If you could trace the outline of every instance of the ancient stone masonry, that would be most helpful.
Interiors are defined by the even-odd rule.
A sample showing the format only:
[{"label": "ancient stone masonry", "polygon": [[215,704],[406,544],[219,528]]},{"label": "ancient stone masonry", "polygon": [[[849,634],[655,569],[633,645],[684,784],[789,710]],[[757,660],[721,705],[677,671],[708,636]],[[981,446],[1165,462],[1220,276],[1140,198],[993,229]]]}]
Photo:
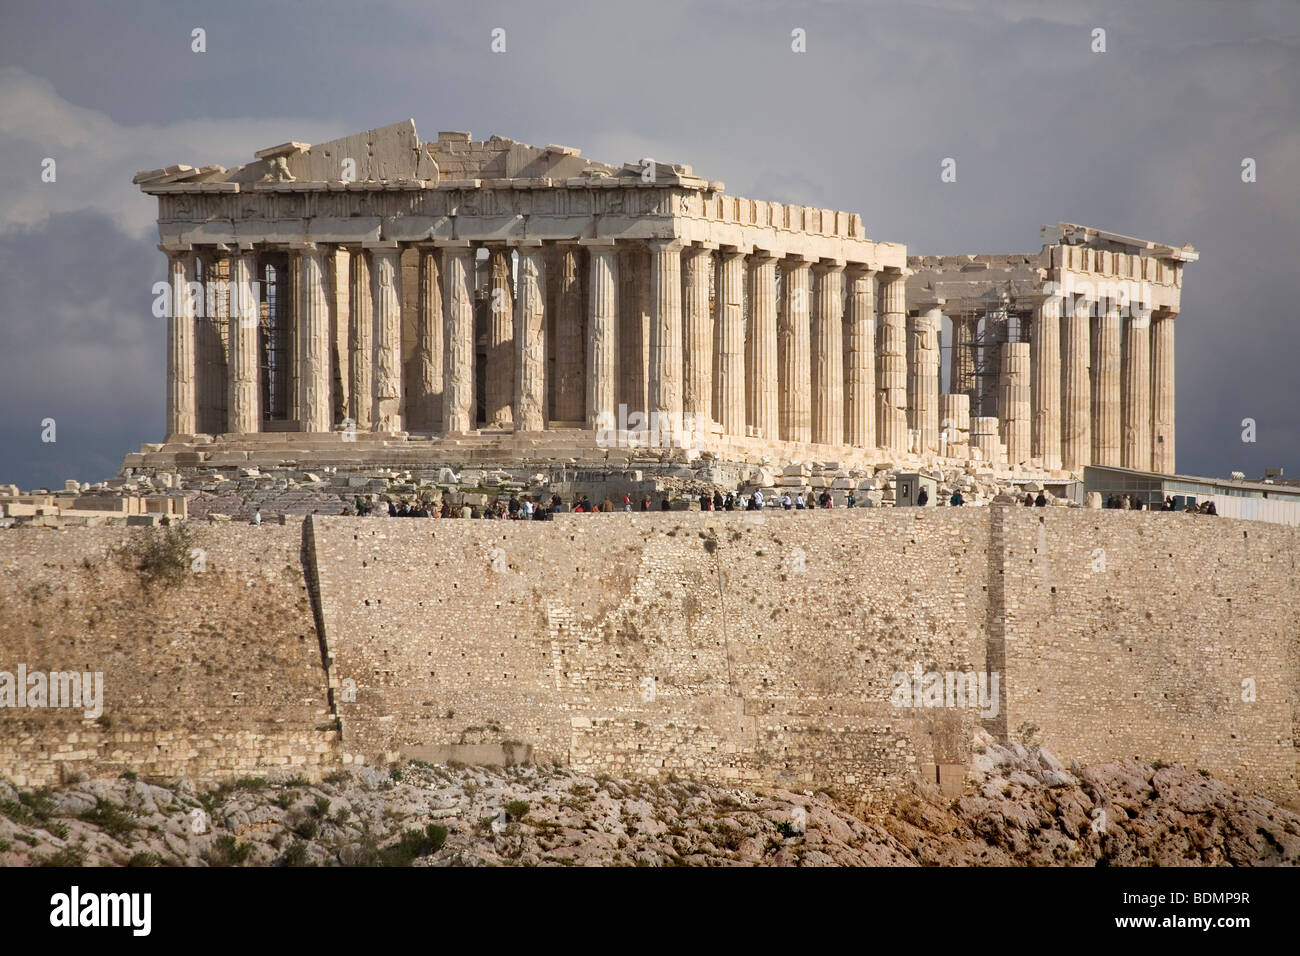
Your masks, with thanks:
[{"label": "ancient stone masonry", "polygon": [[[910,257],[907,300],[914,321],[936,309],[951,320],[950,392],[969,395],[972,416],[999,419],[1010,463],[1078,474],[1085,465],[1120,465],[1146,471],[1174,473],[1174,319],[1180,308],[1183,266],[1199,258],[1192,246],[1169,246],[1067,223],[1043,228],[1043,246],[1038,254]],[[1016,402],[1026,401],[1020,390],[1022,377],[1028,390],[1030,437],[1022,450],[1021,410],[1004,407],[1009,385]],[[1022,357],[1016,347],[1028,342],[1029,354]],[[920,407],[909,389],[909,409]],[[990,443],[980,449],[981,458],[989,453]],[[1014,371],[1005,367],[1008,360],[1018,363]],[[909,363],[914,379],[922,372]]]},{"label": "ancient stone masonry", "polygon": [[[1090,763],[1132,759],[1184,763],[1291,806],[1300,805],[1297,768],[1300,609],[1293,596],[1300,529],[1224,518],[996,503],[986,508],[886,508],[798,512],[559,515],[554,522],[442,521],[331,517],[258,528],[221,522],[202,531],[206,566],[172,586],[143,590],[136,570],[119,556],[131,532],[120,528],[16,529],[0,534],[0,667],[103,672],[103,720],[65,709],[0,709],[0,775],[28,787],[78,772],[220,778],[285,768],[316,776],[335,766],[447,752],[487,726],[540,761],[621,776],[686,776],[723,782],[833,788],[845,798],[890,799],[917,777],[946,784],[968,762],[976,725],[1004,738],[1033,723],[1053,751]],[[899,674],[998,674],[984,708],[945,699],[912,705],[892,697]],[[89,616],[102,632],[119,639],[87,638]]]},{"label": "ancient stone masonry", "polygon": [[[681,164],[644,161],[617,167],[582,158],[576,149],[449,132],[422,143],[410,121],[314,146],[293,141],[262,151],[245,167],[177,166],[140,173],[134,181],[157,200],[161,249],[169,256],[167,433],[164,443],[133,456],[127,467],[172,467],[185,460],[236,462],[266,452],[307,465],[366,462],[372,450],[407,446],[411,458],[429,462],[469,441],[510,457],[513,435],[572,431],[564,446],[594,457],[654,421],[672,439],[657,446],[679,459],[703,452],[735,462],[827,460],[859,464],[906,460],[916,467],[956,454],[1031,473],[1073,472],[1095,462],[1173,471],[1174,334],[1184,264],[1198,258],[1191,246],[1172,247],[1064,223],[1048,229],[1038,255],[908,258],[903,245],[868,240],[860,216],[834,210],[738,198]],[[1003,422],[997,444],[946,442],[940,412],[943,350],[950,350],[948,392],[967,396],[970,416]]]}]

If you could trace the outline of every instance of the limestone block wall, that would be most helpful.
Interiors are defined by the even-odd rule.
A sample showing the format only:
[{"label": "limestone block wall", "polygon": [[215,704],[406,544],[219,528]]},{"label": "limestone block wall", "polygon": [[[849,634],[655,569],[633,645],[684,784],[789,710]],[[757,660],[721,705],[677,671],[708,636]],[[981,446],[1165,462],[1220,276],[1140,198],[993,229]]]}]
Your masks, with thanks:
[{"label": "limestone block wall", "polygon": [[138,572],[121,564],[115,552],[131,539],[130,528],[16,529],[0,533],[0,671],[75,671],[103,673],[103,714],[87,720],[84,709],[0,708],[0,776],[24,786],[52,785],[73,772],[113,775],[129,769],[144,775],[212,780],[272,769],[296,770],[308,778],[339,762],[336,731],[330,729],[324,667],[300,560],[301,526],[229,526],[202,528],[196,543],[203,557],[173,586],[141,589]]},{"label": "limestone block wall", "polygon": [[577,768],[643,775],[694,774],[715,779],[826,786],[865,800],[886,792],[928,765],[964,760],[975,711],[909,710],[890,706],[890,677],[901,669],[983,669],[987,530],[984,516],[975,510],[942,515],[926,511],[805,513],[559,516],[555,522],[384,522],[316,516],[312,521],[323,614],[346,749],[371,761],[421,747],[456,743],[490,725],[503,737],[533,745],[538,760],[570,762]]},{"label": "limestone block wall", "polygon": [[[1295,591],[1300,553],[1300,529],[1179,514],[1012,508],[1001,515],[1002,558],[994,572],[1003,580],[1005,595],[1006,724],[1012,733],[1025,721],[1039,726],[1045,745],[1084,762],[1130,758],[1184,763],[1263,792],[1280,802],[1297,803],[1297,703],[1300,699],[1300,604]],[[997,657],[999,636],[994,634],[989,658]]]}]

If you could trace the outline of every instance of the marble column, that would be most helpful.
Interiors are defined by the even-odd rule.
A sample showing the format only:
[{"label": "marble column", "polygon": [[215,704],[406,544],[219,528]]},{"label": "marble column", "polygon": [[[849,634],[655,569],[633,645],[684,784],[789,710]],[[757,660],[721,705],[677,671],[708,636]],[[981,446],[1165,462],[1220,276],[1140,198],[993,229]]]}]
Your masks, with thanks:
[{"label": "marble column", "polygon": [[349,265],[350,293],[349,323],[350,327],[350,417],[354,420],[356,431],[370,431],[373,399],[372,371],[373,363],[373,315],[369,257],[365,250],[357,249],[351,257]]},{"label": "marble column", "polygon": [[370,251],[373,325],[373,367],[372,374],[373,396],[371,417],[374,431],[390,433],[402,431],[404,427],[402,412],[402,354],[400,268],[400,251],[395,242],[389,245],[372,247]]},{"label": "marble column", "polygon": [[681,242],[674,240],[655,240],[648,243],[651,255],[649,387],[648,392],[649,412],[660,416],[660,430],[678,425],[681,421],[682,403],[682,309]]},{"label": "marble column", "polygon": [[908,447],[907,424],[906,312],[905,299],[905,276],[895,273],[885,273],[880,278],[881,307],[877,378],[878,398],[877,414],[878,422],[878,437],[881,447],[895,453],[905,453]]},{"label": "marble column", "polygon": [[242,249],[231,258],[230,315],[229,333],[230,341],[228,416],[228,431],[237,434],[248,434],[260,431],[259,346],[259,330],[260,304],[254,281],[257,270],[257,256],[250,250]]},{"label": "marble column", "polygon": [[1125,323],[1121,374],[1122,382],[1122,446],[1121,463],[1123,467],[1149,471],[1152,465],[1151,444],[1152,426],[1151,403],[1150,332],[1150,309],[1135,305]]},{"label": "marble column", "polygon": [[748,259],[750,289],[748,325],[745,350],[747,429],[753,436],[771,441],[780,437],[779,428],[777,350],[776,258],[766,252],[756,250]]},{"label": "marble column", "polygon": [[964,393],[940,394],[939,404],[940,412],[940,441],[941,455],[950,458],[963,459],[969,457],[970,433],[970,396]]},{"label": "marble column", "polygon": [[929,309],[915,317],[908,317],[906,325],[910,342],[907,352],[908,365],[907,412],[909,430],[917,435],[916,453],[924,455],[935,454],[938,450],[939,353],[938,336],[942,313],[937,309]]},{"label": "marble column", "polygon": [[331,432],[329,360],[329,310],[326,295],[326,281],[324,251],[315,244],[304,244],[299,251],[299,431],[310,433]]},{"label": "marble column", "polygon": [[485,418],[490,427],[499,428],[510,426],[513,422],[513,409],[515,386],[515,361],[514,322],[513,255],[509,248],[495,247],[490,250],[490,285],[488,305],[488,332],[485,380],[486,411]]},{"label": "marble column", "polygon": [[810,348],[810,263],[794,257],[783,260],[783,291],[781,309],[778,316],[778,346],[777,357],[781,439],[788,441],[809,442],[812,438]]},{"label": "marble column", "polygon": [[1078,473],[1089,461],[1091,452],[1090,429],[1090,381],[1089,374],[1091,301],[1084,296],[1076,295],[1062,319],[1062,466],[1065,470]]},{"label": "marble column", "polygon": [[975,341],[976,321],[959,316],[952,316],[953,344],[950,359],[950,392],[954,394],[966,394],[972,406],[979,400],[975,385]]},{"label": "marble column", "polygon": [[1152,330],[1152,471],[1168,474],[1175,473],[1175,312],[1163,311],[1155,314]]},{"label": "marble column", "polygon": [[865,266],[851,263],[847,271],[847,310],[844,323],[844,363],[845,393],[844,397],[845,443],[859,448],[870,448],[876,445],[875,368],[875,290],[871,270]]},{"label": "marble column", "polygon": [[745,254],[735,249],[723,249],[719,255],[717,294],[717,329],[715,351],[713,418],[721,424],[724,435],[744,437],[746,422],[744,282],[745,278]]},{"label": "marble column", "polygon": [[421,244],[418,248],[417,354],[415,365],[415,381],[411,384],[414,392],[412,405],[420,430],[432,432],[440,430],[443,422],[442,401],[444,366],[444,327],[440,268],[436,247]]},{"label": "marble column", "polygon": [[1031,407],[1032,423],[1030,456],[1040,460],[1042,468],[1049,470],[1061,469],[1061,348],[1060,335],[1062,298],[1057,295],[1049,295],[1035,306],[1030,343]]},{"label": "marble column", "polygon": [[475,428],[476,408],[474,378],[474,317],[473,313],[474,251],[466,240],[459,240],[458,244],[442,246],[445,321],[443,412],[444,432],[448,434],[466,434]]},{"label": "marble column", "polygon": [[557,420],[570,423],[584,421],[586,392],[584,311],[583,294],[584,277],[581,260],[581,247],[565,243],[558,248],[555,302],[557,311],[555,318],[555,416]]},{"label": "marble column", "polygon": [[841,445],[845,442],[844,415],[845,400],[843,323],[844,319],[842,279],[845,267],[844,263],[818,263],[815,269],[815,313],[810,336],[811,389],[812,409],[812,442]]},{"label": "marble column", "polygon": [[545,425],[545,248],[539,243],[517,246],[517,277],[514,336],[516,355],[514,419],[516,431],[541,431]]},{"label": "marble column", "polygon": [[999,397],[999,420],[1001,440],[1006,447],[1008,464],[1015,465],[1028,461],[1031,454],[1031,406],[1030,343],[1018,342],[1003,345]]},{"label": "marble column", "polygon": [[167,251],[168,257],[169,291],[166,424],[166,436],[169,441],[174,436],[195,434],[197,430],[195,300],[191,293],[191,284],[195,282],[194,253],[190,251]]},{"label": "marble column", "polygon": [[1095,347],[1093,351],[1092,412],[1092,464],[1116,466],[1121,465],[1121,349],[1120,336],[1121,326],[1120,303],[1113,298],[1099,304],[1096,322]]},{"label": "marble column", "polygon": [[614,242],[587,245],[588,273],[588,307],[586,367],[588,371],[586,383],[586,420],[588,428],[610,430],[618,427],[617,409],[618,329],[618,254]]},{"label": "marble column", "polygon": [[196,344],[197,426],[201,433],[218,434],[228,430],[227,417],[229,310],[229,263],[226,246],[219,246],[204,253],[202,258],[204,297],[202,314],[196,317]]},{"label": "marble column", "polygon": [[683,386],[682,399],[684,416],[702,430],[713,419],[712,398],[712,379],[714,358],[713,345],[714,332],[709,300],[713,257],[710,249],[698,246],[686,247],[683,253]]},{"label": "marble column", "polygon": [[349,393],[351,381],[350,370],[350,326],[349,279],[351,251],[342,246],[333,246],[325,258],[329,280],[331,385],[331,420],[337,423],[348,417],[350,405]]}]

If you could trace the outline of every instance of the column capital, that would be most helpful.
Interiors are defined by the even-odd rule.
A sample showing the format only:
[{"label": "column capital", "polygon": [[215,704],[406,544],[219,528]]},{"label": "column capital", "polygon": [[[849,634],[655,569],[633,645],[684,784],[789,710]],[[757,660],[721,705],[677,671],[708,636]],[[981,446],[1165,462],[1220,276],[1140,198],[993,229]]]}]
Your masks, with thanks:
[{"label": "column capital", "polygon": [[746,248],[742,246],[730,245],[718,245],[719,252],[724,261],[730,261],[736,258],[744,258],[748,253]]},{"label": "column capital", "polygon": [[646,245],[654,252],[667,253],[675,251],[679,252],[686,248],[686,244],[680,238],[659,238],[646,240]]},{"label": "column capital", "polygon": [[[526,239],[520,238],[508,240],[508,244],[522,252],[526,249],[535,251],[543,248],[543,241],[540,239]],[[439,243],[440,246],[447,245],[444,243]],[[464,241],[468,245],[468,241]]]},{"label": "column capital", "polygon": [[293,241],[288,244],[289,250],[300,253],[314,253],[320,251],[320,247],[315,241]]},{"label": "column capital", "polygon": [[846,261],[841,259],[821,258],[816,261],[813,265],[814,270],[820,273],[843,272],[846,267]]},{"label": "column capital", "polygon": [[765,263],[769,261],[773,262],[780,258],[778,254],[772,250],[754,247],[746,254],[751,261],[758,263]]},{"label": "column capital", "polygon": [[[577,241],[580,246],[589,248],[602,249],[607,248],[612,249],[616,248],[619,243],[614,237],[593,237],[591,238],[579,238]],[[541,242],[539,240],[528,240],[533,241]]]},{"label": "column capital", "polygon": [[845,265],[846,272],[856,276],[864,274],[871,274],[880,272],[879,268],[867,263],[848,261]]},{"label": "column capital", "polygon": [[157,249],[170,257],[184,256],[193,254],[195,248],[189,243],[158,243]]},{"label": "column capital", "polygon": [[378,240],[366,240],[362,241],[361,246],[365,251],[384,251],[382,250],[396,251],[401,248],[397,240],[388,240],[380,239]]},{"label": "column capital", "polygon": [[1173,321],[1179,314],[1178,310],[1168,307],[1162,307],[1154,310],[1152,317],[1154,321]]},{"label": "column capital", "polygon": [[432,241],[435,247],[449,251],[459,251],[468,253],[471,249],[471,242],[467,239],[436,239]]}]

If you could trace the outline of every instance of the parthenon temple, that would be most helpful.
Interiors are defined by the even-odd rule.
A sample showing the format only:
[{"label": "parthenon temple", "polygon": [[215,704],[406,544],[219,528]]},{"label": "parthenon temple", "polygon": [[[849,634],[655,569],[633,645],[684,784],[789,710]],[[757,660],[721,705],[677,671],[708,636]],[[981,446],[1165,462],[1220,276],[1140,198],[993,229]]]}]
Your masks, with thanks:
[{"label": "parthenon temple", "polygon": [[1184,265],[1197,252],[1068,224],[1045,228],[1037,254],[909,257],[903,244],[868,240],[860,216],[842,211],[733,197],[685,165],[644,158],[618,167],[587,160],[577,150],[446,131],[423,143],[410,120],[319,145],[291,142],[261,151],[245,166],[173,166],[138,174],[133,181],[159,202],[160,249],[168,256],[168,281],[155,288],[155,312],[167,320],[166,442],[144,447],[134,463],[149,466],[273,461],[413,463],[478,450],[529,460],[571,460],[641,448],[739,461],[836,460],[846,462],[976,460],[1015,470],[1076,473],[1092,462],[1167,472],[1174,470],[1174,332]]}]

